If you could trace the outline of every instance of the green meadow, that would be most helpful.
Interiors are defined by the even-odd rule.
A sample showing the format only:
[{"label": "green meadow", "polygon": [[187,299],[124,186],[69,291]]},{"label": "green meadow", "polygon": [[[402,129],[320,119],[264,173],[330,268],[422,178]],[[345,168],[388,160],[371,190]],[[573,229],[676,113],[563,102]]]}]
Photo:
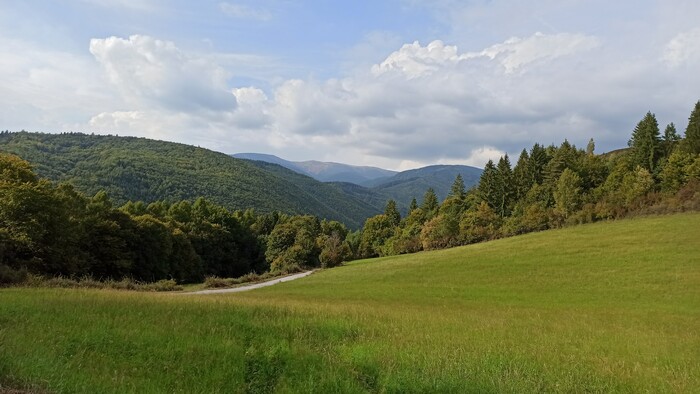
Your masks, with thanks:
[{"label": "green meadow", "polygon": [[94,393],[123,392],[241,393],[288,392],[378,392],[389,393],[432,392],[700,392],[700,214],[695,213],[607,222],[531,234],[453,249],[353,262],[345,266],[316,272],[309,277],[245,293],[210,295],[161,294],[95,290],[14,288],[0,289],[0,391],[7,388],[44,392]]}]

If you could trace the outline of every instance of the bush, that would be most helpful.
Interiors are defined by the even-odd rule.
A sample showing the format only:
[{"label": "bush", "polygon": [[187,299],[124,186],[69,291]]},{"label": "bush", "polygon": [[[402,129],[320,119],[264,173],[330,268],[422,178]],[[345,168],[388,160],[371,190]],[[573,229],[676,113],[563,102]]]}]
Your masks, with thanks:
[{"label": "bush", "polygon": [[26,268],[14,269],[5,265],[0,264],[0,286],[7,285],[15,284],[23,282],[27,279],[28,273]]}]

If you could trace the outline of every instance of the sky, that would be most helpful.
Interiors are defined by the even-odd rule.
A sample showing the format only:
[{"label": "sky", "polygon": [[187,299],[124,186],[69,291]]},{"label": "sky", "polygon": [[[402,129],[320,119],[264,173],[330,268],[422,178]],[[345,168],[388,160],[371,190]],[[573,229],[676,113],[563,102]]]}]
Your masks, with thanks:
[{"label": "sky", "polygon": [[130,135],[191,144],[226,153],[255,152],[273,154],[289,160],[322,160],[403,170],[433,164],[464,164],[482,167],[486,161],[508,153],[514,163],[520,151],[535,143],[559,145],[565,138],[582,148],[593,137],[598,153],[625,147],[634,127],[649,110],[655,114],[662,130],[671,121],[683,133],[692,107],[700,98],[700,3],[696,0],[462,0],[366,0],[347,1],[259,0],[199,1],[177,0],[0,0],[0,129]]}]

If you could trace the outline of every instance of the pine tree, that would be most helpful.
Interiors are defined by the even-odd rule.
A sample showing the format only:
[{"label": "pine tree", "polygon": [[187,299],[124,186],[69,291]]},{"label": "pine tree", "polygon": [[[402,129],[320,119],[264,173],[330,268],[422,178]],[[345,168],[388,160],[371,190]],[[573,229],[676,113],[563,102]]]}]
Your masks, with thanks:
[{"label": "pine tree", "polygon": [[396,202],[392,199],[390,199],[387,203],[384,214],[385,214],[394,225],[394,226],[398,226],[401,220],[401,217],[396,205]]},{"label": "pine tree", "polygon": [[700,101],[698,101],[695,106],[689,118],[689,122],[685,132],[685,140],[684,144],[688,153],[695,154],[700,154]]},{"label": "pine tree", "polygon": [[523,149],[513,171],[515,191],[515,199],[519,200],[524,197],[533,184],[533,178],[530,172],[530,157],[527,150]]},{"label": "pine tree", "polygon": [[463,199],[466,193],[465,185],[462,177],[460,173],[456,177],[454,182],[451,188],[451,190],[448,196],[451,197],[460,198],[458,199]]},{"label": "pine tree", "polygon": [[495,210],[502,218],[509,215],[512,207],[514,193],[513,180],[513,174],[508,156],[507,154],[501,158],[497,166],[496,179],[496,189],[497,193],[496,206]]},{"label": "pine tree", "polygon": [[426,192],[424,196],[422,204],[422,208],[427,215],[431,217],[431,213],[435,213],[437,211],[439,204],[437,196],[432,188],[429,188]]},{"label": "pine tree", "polygon": [[536,143],[532,148],[529,155],[529,173],[531,177],[531,184],[542,184],[544,179],[544,170],[548,163],[550,159],[545,148],[543,146]]},{"label": "pine tree", "polygon": [[676,145],[680,139],[680,137],[677,133],[675,126],[673,122],[667,125],[664,132],[662,144],[663,152],[663,157],[668,158],[671,154]]},{"label": "pine tree", "polygon": [[409,207],[409,214],[418,208],[417,202],[415,196],[411,201]]},{"label": "pine tree", "polygon": [[658,123],[654,114],[649,111],[634,129],[632,136],[628,143],[632,151],[632,165],[644,168],[653,173],[660,156],[660,144]]},{"label": "pine tree", "polygon": [[497,170],[492,160],[489,160],[486,165],[481,175],[479,184],[477,188],[477,193],[478,197],[489,205],[492,209],[496,207],[496,184]]}]

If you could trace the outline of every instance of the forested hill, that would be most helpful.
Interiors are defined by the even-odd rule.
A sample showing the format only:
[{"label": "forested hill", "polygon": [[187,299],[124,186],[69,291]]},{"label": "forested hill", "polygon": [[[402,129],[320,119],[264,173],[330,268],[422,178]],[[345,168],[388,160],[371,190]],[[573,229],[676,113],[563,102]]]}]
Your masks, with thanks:
[{"label": "forested hill", "polygon": [[80,191],[90,196],[104,189],[114,202],[123,203],[127,201],[190,200],[203,196],[230,209],[254,209],[260,212],[279,211],[292,214],[309,214],[340,221],[353,228],[360,227],[366,218],[379,213],[378,209],[329,185],[304,177],[304,182],[294,182],[299,175],[280,167],[269,172],[246,161],[233,158],[225,154],[182,144],[131,137],[101,136],[76,133],[54,134],[20,132],[0,134],[0,151],[16,154],[31,163],[39,175],[55,181],[71,183]]}]

